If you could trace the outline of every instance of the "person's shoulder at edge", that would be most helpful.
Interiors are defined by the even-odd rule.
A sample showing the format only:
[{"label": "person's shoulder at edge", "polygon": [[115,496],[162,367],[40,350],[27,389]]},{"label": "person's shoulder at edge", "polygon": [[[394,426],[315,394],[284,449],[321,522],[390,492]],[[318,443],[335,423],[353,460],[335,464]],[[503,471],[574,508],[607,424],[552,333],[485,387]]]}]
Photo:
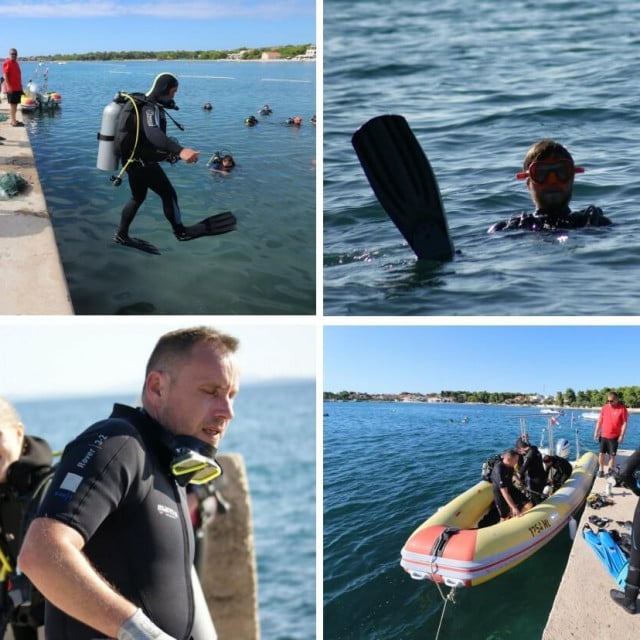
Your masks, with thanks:
[{"label": "person's shoulder at edge", "polygon": [[[549,225],[547,216],[541,215],[537,212],[533,213],[523,213],[513,216],[507,220],[500,221],[492,225],[486,232],[489,233],[505,230],[541,230],[554,228],[554,225]],[[561,223],[555,228],[578,228],[590,226],[606,226],[614,224],[609,218],[604,215],[602,209],[593,205],[589,206],[578,211],[572,211],[560,221]]]}]

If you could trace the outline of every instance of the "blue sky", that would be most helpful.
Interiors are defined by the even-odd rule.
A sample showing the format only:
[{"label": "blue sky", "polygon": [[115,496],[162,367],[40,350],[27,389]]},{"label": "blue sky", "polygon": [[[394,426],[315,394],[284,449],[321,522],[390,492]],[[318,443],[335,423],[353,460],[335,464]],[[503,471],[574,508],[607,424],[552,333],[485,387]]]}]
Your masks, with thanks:
[{"label": "blue sky", "polygon": [[90,395],[138,390],[142,384],[146,362],[158,338],[164,333],[178,328],[207,324],[238,337],[240,341],[238,356],[241,368],[241,384],[280,379],[316,379],[316,330],[312,323],[301,324],[293,321],[276,325],[251,318],[226,321],[201,317],[170,317],[125,319],[113,318],[86,318],[42,318],[0,319],[0,352],[3,356],[0,371],[0,396],[13,400],[63,396]]},{"label": "blue sky", "polygon": [[324,331],[324,390],[338,392],[343,390],[376,393],[381,392],[398,393],[403,391],[428,393],[449,390],[536,392],[552,395],[570,387],[576,391],[609,387],[640,385],[640,327],[584,326],[488,326],[420,327],[410,326],[326,327]]},{"label": "blue sky", "polygon": [[314,0],[138,0],[54,0],[9,0],[0,2],[0,20],[6,50],[14,46],[22,56],[52,55],[58,53],[80,53],[93,51],[230,49],[316,42],[316,8]]}]

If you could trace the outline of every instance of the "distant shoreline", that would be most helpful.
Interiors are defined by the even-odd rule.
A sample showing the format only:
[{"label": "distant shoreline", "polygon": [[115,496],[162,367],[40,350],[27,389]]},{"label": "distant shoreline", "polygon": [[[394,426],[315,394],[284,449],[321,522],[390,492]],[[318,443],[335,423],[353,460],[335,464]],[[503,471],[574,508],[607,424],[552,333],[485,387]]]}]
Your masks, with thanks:
[{"label": "distant shoreline", "polygon": [[[375,402],[387,404],[419,404],[431,406],[500,406],[511,407],[535,410],[539,411],[552,409],[559,412],[569,413],[570,412],[599,412],[602,408],[599,406],[558,407],[553,405],[539,405],[512,403],[470,402],[429,402],[412,399],[405,399],[385,400],[377,398],[375,399],[361,399],[357,400],[345,399],[328,399],[324,398],[323,403],[358,403],[362,404]],[[627,408],[628,413],[632,414],[640,414],[640,408]]]},{"label": "distant shoreline", "polygon": [[184,58],[167,59],[163,58],[148,58],[142,59],[132,58],[122,59],[118,58],[106,60],[62,60],[44,60],[40,58],[22,58],[20,62],[31,62],[47,64],[62,65],[81,63],[103,63],[107,64],[136,62],[147,63],[153,63],[162,62],[166,63],[181,62],[208,63],[214,62],[235,63],[262,63],[266,64],[277,63],[316,63],[316,59],[301,59],[297,60],[291,59],[271,59],[267,60],[257,59],[206,59]]}]

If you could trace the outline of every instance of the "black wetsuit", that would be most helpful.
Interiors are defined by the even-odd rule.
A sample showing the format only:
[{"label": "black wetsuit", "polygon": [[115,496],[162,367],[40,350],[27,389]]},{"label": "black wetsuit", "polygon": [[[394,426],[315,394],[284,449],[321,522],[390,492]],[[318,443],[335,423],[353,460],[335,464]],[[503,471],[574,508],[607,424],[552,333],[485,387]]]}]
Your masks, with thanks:
[{"label": "black wetsuit", "polygon": [[[628,587],[640,588],[640,500],[637,501],[634,513],[632,527],[632,541],[626,585]],[[640,477],[635,477],[634,473],[640,475],[640,447],[631,455],[621,473],[621,478],[622,484],[631,490],[635,494],[640,497],[640,488],[638,484],[640,481]]]},{"label": "black wetsuit", "polygon": [[527,451],[523,456],[523,461],[518,473],[519,477],[525,482],[527,487],[530,492],[530,499],[535,504],[539,503],[544,497],[543,492],[547,479],[547,475],[542,460],[542,456],[538,448],[534,445],[530,445]]},{"label": "black wetsuit", "polygon": [[553,455],[551,457],[551,463],[547,473],[547,483],[551,486],[553,491],[556,491],[571,475],[573,471],[573,468],[570,462],[565,458]]},{"label": "black wetsuit", "polygon": [[493,490],[494,500],[499,512],[500,516],[504,518],[510,516],[511,510],[500,490],[502,488],[506,488],[509,494],[520,510],[528,501],[527,497],[513,485],[513,478],[514,470],[502,461],[498,461],[494,466],[491,475],[491,479]]},{"label": "black wetsuit", "polygon": [[[53,462],[51,449],[46,441],[36,437],[26,436],[24,440],[24,449],[20,459],[10,465],[7,476],[7,482],[0,485],[0,544],[2,550],[14,570],[17,564],[17,558],[23,535],[23,527],[26,511],[33,506],[33,501],[37,501],[41,484],[50,474]],[[18,609],[12,612],[12,629],[15,640],[37,640],[37,627],[44,623],[44,599],[34,590],[24,575],[18,578],[12,572],[11,579],[17,586],[17,580],[23,581],[24,594],[25,600],[31,600],[31,606],[24,604]]]},{"label": "black wetsuit", "polygon": [[[193,562],[194,539],[184,489],[180,488],[169,472],[171,453],[162,440],[163,428],[142,410],[116,404],[110,417],[91,426],[68,445],[39,514],[59,520],[78,531],[86,542],[83,550],[97,571],[125,597],[142,609],[151,620],[168,634],[179,640],[189,639],[194,616],[194,602],[190,573]],[[47,602],[46,619],[46,640],[91,640],[104,637]]]},{"label": "black wetsuit", "polygon": [[[163,212],[176,234],[182,233],[183,229],[177,194],[159,162],[178,157],[183,148],[177,141],[166,135],[166,115],[163,107],[173,106],[169,96],[169,90],[178,83],[171,74],[163,74],[157,78],[152,91],[147,97],[148,101],[140,107],[141,127],[141,140],[134,155],[136,161],[128,164],[127,173],[132,196],[123,208],[118,233],[128,237],[130,226],[138,210],[144,201],[149,189],[156,193],[162,200]],[[131,149],[122,148],[120,151],[123,163],[127,162],[131,154]]]},{"label": "black wetsuit", "polygon": [[600,208],[591,205],[583,210],[572,212],[568,206],[562,213],[553,216],[543,213],[539,210],[533,213],[524,213],[512,217],[508,220],[499,222],[493,225],[488,229],[488,233],[504,230],[550,231],[581,228],[588,226],[607,226],[613,223],[605,216]]}]

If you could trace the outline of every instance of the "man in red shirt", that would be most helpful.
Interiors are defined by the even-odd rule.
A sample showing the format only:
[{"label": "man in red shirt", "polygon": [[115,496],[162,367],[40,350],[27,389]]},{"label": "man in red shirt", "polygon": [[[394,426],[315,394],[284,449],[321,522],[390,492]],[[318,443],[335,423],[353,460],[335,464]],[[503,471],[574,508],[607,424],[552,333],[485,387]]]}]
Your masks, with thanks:
[{"label": "man in red shirt", "polygon": [[605,454],[609,454],[609,474],[613,473],[614,468],[615,456],[617,452],[618,445],[622,443],[626,431],[628,419],[628,413],[624,404],[620,402],[617,393],[613,392],[609,392],[608,397],[608,402],[602,409],[594,431],[594,439],[599,440],[600,445],[599,454],[599,477],[604,477]]},{"label": "man in red shirt", "polygon": [[10,124],[13,126],[24,126],[22,122],[17,121],[16,117],[18,104],[20,103],[23,92],[20,66],[17,61],[17,49],[11,48],[9,54],[9,58],[4,61],[2,66],[2,70],[7,98],[10,108]]}]

